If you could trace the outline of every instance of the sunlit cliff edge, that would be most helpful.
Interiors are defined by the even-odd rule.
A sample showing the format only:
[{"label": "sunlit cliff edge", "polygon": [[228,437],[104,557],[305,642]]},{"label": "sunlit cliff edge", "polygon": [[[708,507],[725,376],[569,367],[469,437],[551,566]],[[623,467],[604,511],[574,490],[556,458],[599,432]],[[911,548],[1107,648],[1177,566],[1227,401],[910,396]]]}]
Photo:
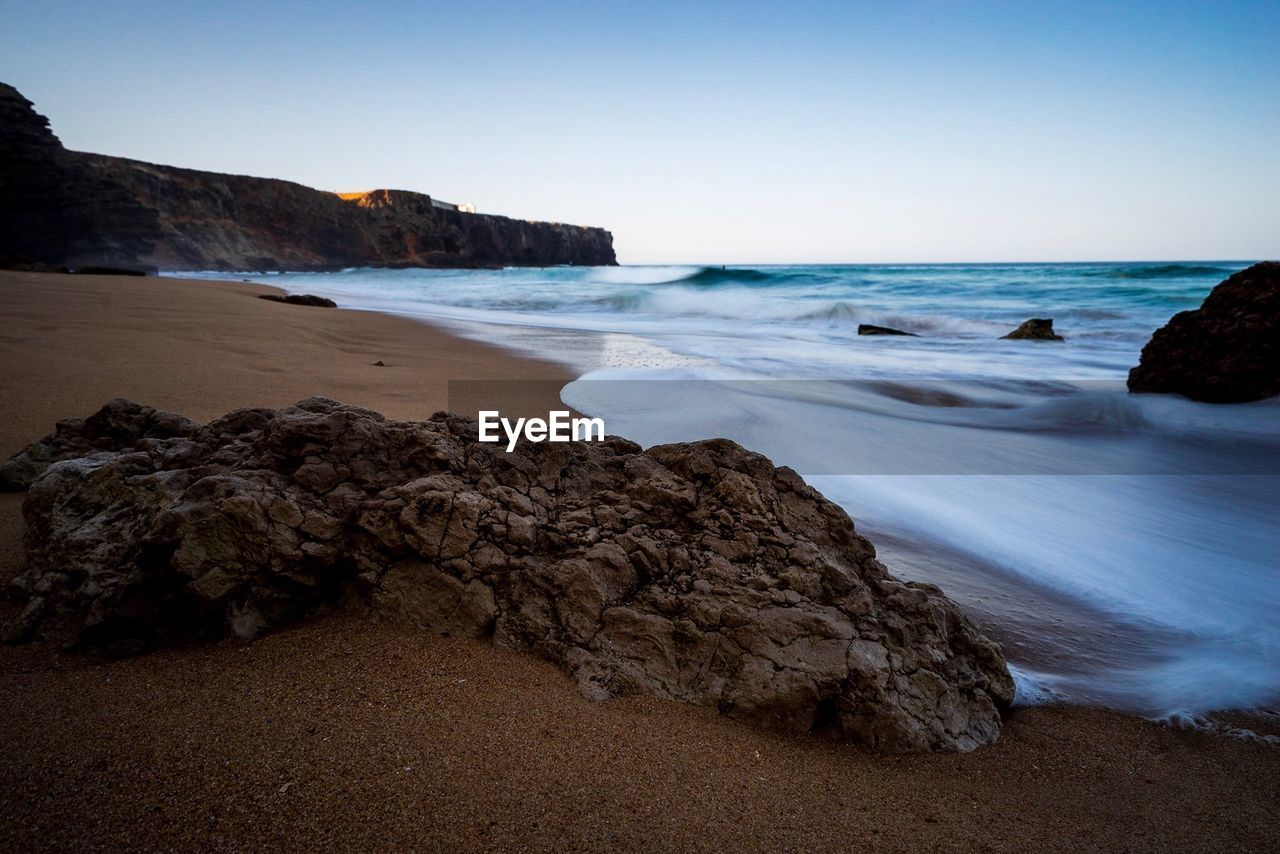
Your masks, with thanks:
[{"label": "sunlit cliff edge", "polygon": [[360,266],[397,267],[450,267],[584,265],[616,265],[611,233],[601,228],[519,220],[501,216],[464,212],[418,192],[379,189],[356,193],[332,193],[281,180],[214,173],[67,150],[49,128],[49,122],[13,87],[0,83],[0,261],[76,266],[98,265],[167,270],[329,270]]}]

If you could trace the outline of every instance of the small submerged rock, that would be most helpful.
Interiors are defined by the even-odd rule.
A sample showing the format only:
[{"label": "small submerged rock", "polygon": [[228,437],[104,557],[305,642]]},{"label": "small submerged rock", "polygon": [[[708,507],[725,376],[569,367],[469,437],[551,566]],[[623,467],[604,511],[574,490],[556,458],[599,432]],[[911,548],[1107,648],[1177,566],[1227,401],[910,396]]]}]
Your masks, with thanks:
[{"label": "small submerged rock", "polygon": [[876,336],[900,336],[919,337],[914,333],[908,332],[889,327],[880,326],[869,324],[859,324],[857,332],[858,335]]},{"label": "small submerged rock", "polygon": [[587,697],[645,694],[702,705],[751,723],[799,733],[821,729],[881,751],[966,750],[995,741],[1015,688],[1000,651],[937,587],[894,579],[845,513],[793,473],[724,439],[642,448],[617,436],[593,443],[523,444],[510,454],[478,441],[476,421],[442,412],[425,422],[397,422],[365,409],[314,397],[284,409],[240,409],[203,426],[129,401],[114,401],[90,418],[70,420],[4,464],[7,484],[31,486],[24,506],[28,570],[12,584],[12,593],[27,605],[8,639],[72,630],[79,643],[117,654],[191,640],[254,637],[323,607],[345,605],[429,631],[476,637],[546,657],[572,674]]},{"label": "small submerged rock", "polygon": [[1024,322],[1013,331],[1003,336],[1002,339],[1026,340],[1040,340],[1063,341],[1063,337],[1055,333],[1053,326],[1053,320],[1049,318],[1033,318]]}]

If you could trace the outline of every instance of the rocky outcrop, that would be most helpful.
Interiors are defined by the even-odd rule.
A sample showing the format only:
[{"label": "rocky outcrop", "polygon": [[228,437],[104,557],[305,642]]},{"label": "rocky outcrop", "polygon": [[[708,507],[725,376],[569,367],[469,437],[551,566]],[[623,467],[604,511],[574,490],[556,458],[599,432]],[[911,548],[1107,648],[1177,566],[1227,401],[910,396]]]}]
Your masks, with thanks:
[{"label": "rocky outcrop", "polygon": [[610,233],[602,229],[467,213],[439,205],[429,196],[412,192],[385,190],[339,195],[284,181],[198,171],[66,150],[31,104],[12,87],[0,83],[0,262],[179,270],[331,270],[354,266],[431,267],[606,265],[616,264]]},{"label": "rocky outcrop", "polygon": [[1015,688],[999,651],[936,587],[894,580],[844,512],[789,471],[724,439],[649,448],[614,437],[598,443],[524,444],[511,453],[476,441],[477,422],[441,412],[427,422],[396,422],[365,410],[314,397],[282,410],[242,409],[203,426],[126,401],[114,401],[90,418],[60,422],[55,433],[11,459],[0,473],[9,487],[31,486],[26,501],[28,571],[12,587],[25,606],[10,638],[67,631],[84,644],[123,653],[193,639],[248,638],[339,601],[426,630],[477,637],[547,657],[573,674],[584,694],[598,698],[637,692],[712,707],[733,718],[790,731],[828,730],[881,751],[968,749],[994,741]]},{"label": "rocky outcrop", "polygon": [[1177,393],[1195,400],[1218,403],[1247,402],[1280,395],[1280,262],[1261,262],[1235,274],[1216,286],[1198,309],[1178,313],[1165,326],[1157,330],[1142,351],[1139,364],[1129,372],[1128,387],[1131,392]]},{"label": "rocky outcrop", "polygon": [[1016,329],[1001,337],[1005,339],[1020,340],[1039,340],[1062,341],[1063,337],[1055,333],[1053,326],[1053,320],[1049,318],[1034,318],[1023,322]]},{"label": "rocky outcrop", "polygon": [[49,129],[47,120],[33,111],[30,103],[11,87],[0,83],[0,229],[0,263],[62,257],[65,252],[63,209],[68,201],[63,194],[59,159],[62,154],[62,147]]},{"label": "rocky outcrop", "polygon": [[144,268],[151,265],[139,262],[154,250],[160,225],[157,212],[138,202],[121,183],[89,170],[83,156],[64,149],[43,118],[15,88],[0,83],[0,265],[41,264],[78,267],[89,265]]},{"label": "rocky outcrop", "polygon": [[880,326],[871,324],[860,324],[857,329],[857,334],[863,336],[900,336],[919,337],[914,333],[908,332],[889,327]]}]

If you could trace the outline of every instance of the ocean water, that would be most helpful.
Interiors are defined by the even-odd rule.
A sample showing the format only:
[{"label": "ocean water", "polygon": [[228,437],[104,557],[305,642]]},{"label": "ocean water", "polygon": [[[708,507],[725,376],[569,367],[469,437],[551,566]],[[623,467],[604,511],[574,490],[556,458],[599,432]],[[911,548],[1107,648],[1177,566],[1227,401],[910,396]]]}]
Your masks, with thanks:
[{"label": "ocean water", "polygon": [[[487,271],[351,270],[340,273],[248,276],[289,290],[331,296],[345,306],[426,318],[574,366],[582,376],[562,393],[566,404],[605,418],[610,431],[649,444],[725,435],[792,467],[846,508],[898,575],[938,583],[1003,644],[1018,681],[1020,702],[1062,700],[1115,707],[1154,717],[1197,717],[1216,710],[1273,707],[1280,691],[1280,401],[1215,407],[1170,396],[1128,396],[1123,381],[1152,332],[1176,312],[1196,307],[1213,286],[1245,262],[1118,264],[558,268]],[[1065,342],[1002,341],[999,337],[1029,317],[1052,317]],[[858,337],[859,322],[896,327],[920,337]]]}]

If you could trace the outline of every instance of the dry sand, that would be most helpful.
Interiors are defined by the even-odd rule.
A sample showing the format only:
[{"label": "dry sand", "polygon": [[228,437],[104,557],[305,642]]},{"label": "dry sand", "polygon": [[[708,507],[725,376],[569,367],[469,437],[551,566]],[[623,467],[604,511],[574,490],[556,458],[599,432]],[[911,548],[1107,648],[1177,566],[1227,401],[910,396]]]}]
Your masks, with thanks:
[{"label": "dry sand", "polygon": [[[562,673],[540,660],[480,643],[434,637],[347,617],[321,617],[251,644],[167,651],[110,663],[37,645],[0,649],[0,848],[5,850],[119,848],[351,848],[953,850],[1125,849],[1280,850],[1280,750],[1259,742],[1165,727],[1116,713],[1072,708],[1023,709],[1010,716],[999,744],[968,754],[879,758],[827,740],[778,736],[731,723],[706,710],[649,699],[586,702]],[[405,418],[422,417],[444,405],[447,379],[520,379],[492,388],[508,411],[543,412],[557,403],[546,382],[566,379],[564,369],[456,338],[424,324],[379,315],[280,305],[252,298],[266,288],[237,283],[0,273],[0,387],[5,408],[0,450],[5,455],[48,431],[57,418],[90,413],[111,396],[126,396],[205,420],[244,405],[279,405],[320,393]],[[0,583],[20,569],[21,495],[0,495]]]}]

